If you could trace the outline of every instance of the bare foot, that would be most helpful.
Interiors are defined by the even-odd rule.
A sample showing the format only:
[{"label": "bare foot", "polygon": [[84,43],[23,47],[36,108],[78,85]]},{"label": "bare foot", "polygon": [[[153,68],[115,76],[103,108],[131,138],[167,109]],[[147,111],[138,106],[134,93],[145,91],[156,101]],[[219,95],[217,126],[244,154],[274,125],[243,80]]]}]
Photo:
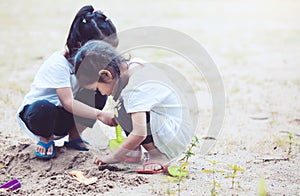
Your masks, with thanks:
[{"label": "bare foot", "polygon": [[168,165],[169,161],[170,161],[165,154],[161,153],[158,149],[153,149],[149,151],[148,150],[149,157],[149,161],[153,162],[157,162],[161,163],[165,165]]},{"label": "bare foot", "polygon": [[153,142],[150,142],[152,143],[144,144],[143,146],[147,151],[149,156],[148,159],[149,161],[154,162],[158,162],[162,163],[166,165],[168,165],[170,161],[167,156],[158,150],[156,146],[155,146]]},{"label": "bare foot", "polygon": [[130,163],[137,163],[141,161],[142,157],[142,151],[140,146],[139,145],[136,149],[129,151],[131,152],[126,153],[126,155],[122,161]]},{"label": "bare foot", "polygon": [[[46,150],[43,146],[37,145],[36,151],[40,153],[40,154],[47,155],[52,155],[53,150],[53,146],[50,146],[46,152]],[[47,138],[41,137],[40,135],[40,141],[46,144],[52,141],[53,141],[53,137]]]}]

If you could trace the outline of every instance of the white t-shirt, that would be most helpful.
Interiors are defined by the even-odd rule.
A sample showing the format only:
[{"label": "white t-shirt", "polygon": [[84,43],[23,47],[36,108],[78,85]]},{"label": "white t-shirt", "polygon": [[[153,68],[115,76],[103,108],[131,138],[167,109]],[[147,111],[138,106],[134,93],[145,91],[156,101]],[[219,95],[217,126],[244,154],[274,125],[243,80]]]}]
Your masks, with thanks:
[{"label": "white t-shirt", "polygon": [[31,137],[35,139],[39,140],[39,137],[35,135],[30,131],[28,129],[25,124],[19,116],[19,114],[23,109],[25,105],[31,104],[39,100],[47,100],[57,106],[61,106],[62,105],[56,92],[57,87],[58,88],[71,87],[73,92],[74,97],[79,87],[78,88],[76,77],[75,77],[73,65],[69,63],[67,59],[63,56],[62,52],[56,52],[50,56],[42,65],[35,76],[33,83],[31,85],[30,91],[27,93],[17,113],[17,120],[21,128]]},{"label": "white t-shirt", "polygon": [[154,142],[154,144],[160,151],[168,156],[168,158],[173,158],[181,154],[187,147],[191,141],[194,131],[192,128],[189,116],[189,111],[185,103],[184,97],[172,82],[168,79],[167,75],[155,67],[148,64],[144,64],[144,67],[134,71],[130,77],[128,83],[123,90],[120,95],[124,102],[124,107],[127,113],[142,112],[150,112],[150,123],[151,131]]}]

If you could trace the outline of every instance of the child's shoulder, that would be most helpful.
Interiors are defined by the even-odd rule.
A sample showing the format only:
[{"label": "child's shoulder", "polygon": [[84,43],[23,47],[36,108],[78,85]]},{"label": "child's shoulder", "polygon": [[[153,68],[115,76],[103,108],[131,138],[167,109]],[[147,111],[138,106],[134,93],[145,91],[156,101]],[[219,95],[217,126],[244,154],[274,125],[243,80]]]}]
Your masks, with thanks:
[{"label": "child's shoulder", "polygon": [[64,51],[62,50],[58,51],[53,52],[51,56],[50,57],[64,60],[67,60],[64,54]]},{"label": "child's shoulder", "polygon": [[62,52],[63,51],[55,51],[49,56],[47,58],[41,65],[40,69],[39,69],[41,73],[48,72],[50,71],[51,73],[55,72],[58,73],[68,71],[66,72],[72,73],[73,71],[73,67],[71,63],[66,59]]},{"label": "child's shoulder", "polygon": [[45,64],[58,64],[67,65],[71,64],[69,62],[64,55],[63,51],[56,51],[54,52],[48,57],[44,63]]}]

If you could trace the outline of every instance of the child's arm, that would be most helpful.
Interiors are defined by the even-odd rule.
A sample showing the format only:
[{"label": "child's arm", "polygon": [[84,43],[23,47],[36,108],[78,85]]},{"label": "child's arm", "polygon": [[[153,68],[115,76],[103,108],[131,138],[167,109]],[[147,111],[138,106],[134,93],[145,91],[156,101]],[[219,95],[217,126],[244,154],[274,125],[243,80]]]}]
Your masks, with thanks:
[{"label": "child's arm", "polygon": [[119,148],[114,151],[113,153],[106,156],[100,158],[96,158],[93,163],[99,164],[119,162],[125,157],[126,153],[127,153],[139,146],[146,137],[147,135],[146,113],[147,112],[138,112],[136,113],[132,113],[131,116],[132,120],[133,130]]},{"label": "child's arm", "polygon": [[102,121],[104,123],[110,126],[115,126],[117,125],[112,114],[103,112],[100,110],[89,106],[81,102],[76,100],[73,98],[73,94],[71,88],[67,87],[65,88],[60,88],[56,89],[57,94],[65,110],[76,115],[87,118],[94,119],[98,119]]},{"label": "child's arm", "polygon": [[[123,148],[129,150],[133,150],[140,145],[141,142],[146,138],[147,134],[147,133],[146,112],[138,112],[134,113],[131,113],[131,116],[133,129],[132,131],[124,142],[122,143],[121,148]],[[114,153],[115,155],[119,155],[118,151],[117,149]]]}]

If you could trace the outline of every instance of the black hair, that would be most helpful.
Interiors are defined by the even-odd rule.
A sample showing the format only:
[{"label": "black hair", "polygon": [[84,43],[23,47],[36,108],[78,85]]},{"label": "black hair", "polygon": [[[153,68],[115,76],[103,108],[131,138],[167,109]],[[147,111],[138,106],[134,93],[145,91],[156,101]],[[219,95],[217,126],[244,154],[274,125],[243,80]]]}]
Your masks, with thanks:
[{"label": "black hair", "polygon": [[75,70],[76,77],[80,86],[85,86],[91,84],[95,82],[103,82],[105,83],[107,79],[105,75],[101,76],[98,75],[99,71],[103,69],[109,70],[114,78],[116,77],[119,78],[120,76],[120,68],[121,64],[128,61],[118,54],[112,46],[107,43],[103,41],[93,40],[88,42],[80,48],[74,58],[74,62]]},{"label": "black hair", "polygon": [[116,29],[114,25],[109,18],[100,11],[95,11],[92,5],[88,5],[81,8],[76,15],[71,25],[67,39],[66,45],[68,48],[68,52],[67,57],[70,61],[74,57],[78,49],[90,40],[103,40],[105,41],[114,47],[117,47],[118,43],[118,38],[116,33]]}]

